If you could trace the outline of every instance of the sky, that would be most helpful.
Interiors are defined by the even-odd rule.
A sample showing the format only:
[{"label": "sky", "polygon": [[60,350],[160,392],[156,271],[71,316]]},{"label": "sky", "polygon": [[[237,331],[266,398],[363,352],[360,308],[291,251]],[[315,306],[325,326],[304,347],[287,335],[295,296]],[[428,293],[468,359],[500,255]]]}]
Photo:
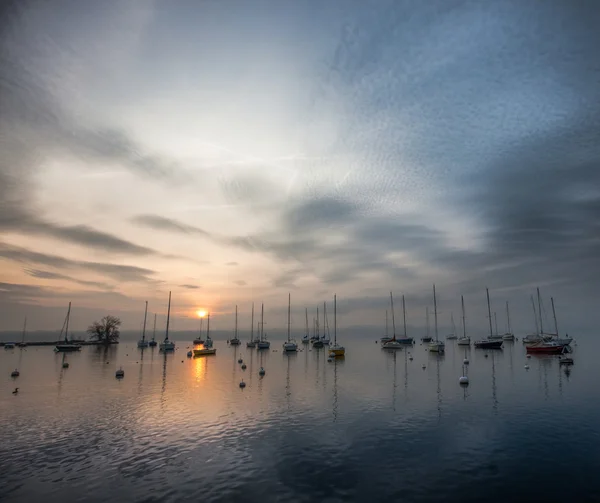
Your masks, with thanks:
[{"label": "sky", "polygon": [[163,324],[170,290],[174,330],[197,327],[197,309],[211,312],[211,327],[232,329],[236,304],[240,309],[240,324],[249,325],[251,305],[264,303],[271,329],[286,327],[288,292],[291,296],[293,327],[303,328],[305,306],[312,321],[316,306],[337,296],[340,328],[384,326],[390,291],[394,291],[396,318],[401,317],[401,296],[405,294],[408,324],[422,329],[436,283],[440,326],[449,327],[451,313],[460,320],[460,296],[464,294],[468,324],[474,333],[487,328],[486,286],[503,331],[507,300],[516,333],[534,331],[530,296],[540,286],[546,315],[554,297],[561,331],[588,333],[598,326],[596,301],[600,282],[600,31],[600,4],[590,1],[494,2],[446,0],[308,1],[23,1],[2,2],[0,33],[0,330],[18,330],[26,316],[31,330],[60,330],[69,301],[73,302],[72,327],[80,331],[105,314],[119,315],[126,330],[141,327],[146,299]]}]

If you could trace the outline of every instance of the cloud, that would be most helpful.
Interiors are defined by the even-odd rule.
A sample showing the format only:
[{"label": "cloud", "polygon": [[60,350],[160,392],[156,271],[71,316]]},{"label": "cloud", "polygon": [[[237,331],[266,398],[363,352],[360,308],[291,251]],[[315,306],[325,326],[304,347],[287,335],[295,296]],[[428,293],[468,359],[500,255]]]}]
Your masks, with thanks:
[{"label": "cloud", "polygon": [[64,280],[76,283],[82,285],[87,286],[91,286],[106,290],[111,290],[114,288],[112,286],[106,283],[91,281],[76,279],[60,273],[58,273],[36,269],[29,269],[25,268],[24,271],[30,276],[35,278],[44,279],[49,279]]},{"label": "cloud", "polygon": [[196,234],[209,238],[213,237],[210,233],[200,228],[179,222],[175,220],[155,215],[140,215],[133,218],[132,222],[140,226],[150,228],[156,230],[161,230],[184,234]]},{"label": "cloud", "polygon": [[238,262],[229,262],[225,264],[228,266],[237,266],[239,265]]},{"label": "cloud", "polygon": [[247,284],[247,282],[242,280],[238,280],[234,281],[235,284],[239,286],[246,286]]},{"label": "cloud", "polygon": [[152,278],[156,271],[135,266],[105,263],[83,261],[68,259],[55,255],[39,253],[23,248],[5,244],[0,242],[0,257],[20,263],[31,264],[41,264],[59,269],[77,269],[97,273],[101,275],[113,278],[123,282],[135,282],[156,283],[156,280]]},{"label": "cloud", "polygon": [[183,285],[179,285],[179,287],[187,289],[199,289],[200,287],[195,285],[187,284],[181,284]]}]

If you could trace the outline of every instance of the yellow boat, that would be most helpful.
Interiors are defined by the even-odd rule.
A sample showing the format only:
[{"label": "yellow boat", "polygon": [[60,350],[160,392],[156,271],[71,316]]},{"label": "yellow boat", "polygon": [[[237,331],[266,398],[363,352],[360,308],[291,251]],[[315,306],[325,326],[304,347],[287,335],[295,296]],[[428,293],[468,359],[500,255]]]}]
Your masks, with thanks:
[{"label": "yellow boat", "polygon": [[342,346],[335,344],[334,345],[330,347],[329,357],[330,356],[335,356],[333,357],[344,356],[345,354],[345,348]]},{"label": "yellow boat", "polygon": [[205,348],[201,349],[194,349],[193,352],[194,357],[210,355],[212,355],[216,354],[216,348]]}]

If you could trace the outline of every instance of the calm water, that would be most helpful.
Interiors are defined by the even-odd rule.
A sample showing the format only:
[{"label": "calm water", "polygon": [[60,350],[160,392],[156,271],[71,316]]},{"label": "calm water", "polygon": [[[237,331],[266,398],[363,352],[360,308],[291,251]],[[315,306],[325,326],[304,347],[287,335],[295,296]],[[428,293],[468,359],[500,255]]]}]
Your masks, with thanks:
[{"label": "calm water", "polygon": [[[271,341],[276,353],[228,347],[225,341],[216,341],[217,356],[187,359],[188,342],[179,342],[175,354],[165,355],[149,348],[142,353],[131,341],[109,349],[90,347],[65,357],[71,368],[62,369],[63,355],[54,355],[51,346],[0,351],[0,500],[8,502],[205,501],[462,501],[600,501],[600,481],[592,472],[600,466],[599,407],[596,388],[600,376],[595,355],[600,348],[593,338],[579,340],[574,352],[575,364],[568,376],[555,357],[526,359],[522,343],[506,343],[502,352],[469,351],[471,385],[465,389],[458,385],[464,351],[448,341],[446,356],[437,358],[418,344],[410,350],[415,360],[410,361],[406,350],[389,355],[371,340],[346,339],[346,360],[328,364],[324,351],[305,351],[289,357],[281,353],[280,341]],[[241,354],[249,367],[244,372],[236,361]],[[114,379],[120,365],[126,371],[124,380]],[[17,366],[22,375],[14,381],[8,375]],[[261,364],[267,370],[264,379],[257,375]],[[248,383],[245,389],[238,388],[241,377]],[[15,396],[10,392],[17,386],[22,390]]]}]

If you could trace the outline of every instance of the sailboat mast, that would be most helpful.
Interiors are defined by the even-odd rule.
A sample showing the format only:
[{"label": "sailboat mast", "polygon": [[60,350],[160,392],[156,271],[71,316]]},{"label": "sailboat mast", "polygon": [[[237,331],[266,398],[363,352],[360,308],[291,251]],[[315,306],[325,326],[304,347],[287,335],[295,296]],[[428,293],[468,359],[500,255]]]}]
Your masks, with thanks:
[{"label": "sailboat mast", "polygon": [[260,339],[261,343],[263,341],[264,327],[264,304],[265,303],[261,304],[261,312],[260,335]]},{"label": "sailboat mast", "polygon": [[464,298],[461,294],[461,301],[462,313],[463,331],[463,338],[466,338],[466,332],[465,317]]},{"label": "sailboat mast", "polygon": [[406,339],[407,335],[406,316],[405,301],[405,297],[403,294],[402,298],[403,314],[404,338],[405,337]]},{"label": "sailboat mast", "polygon": [[143,341],[145,341],[145,335],[146,327],[147,315],[148,301],[146,301],[145,304],[145,311],[143,327],[142,340]]},{"label": "sailboat mast", "polygon": [[210,320],[210,313],[208,313],[207,318],[207,340],[209,337]]},{"label": "sailboat mast", "polygon": [[512,334],[511,326],[510,322],[509,305],[508,301],[506,301],[506,311],[507,319],[508,333],[511,334]]},{"label": "sailboat mast", "polygon": [[319,309],[317,305],[316,327],[316,333],[317,339],[320,338],[319,321]]},{"label": "sailboat mast", "polygon": [[429,315],[428,306],[426,306],[426,335],[429,339],[430,335],[430,326]]},{"label": "sailboat mast", "polygon": [[253,335],[254,319],[254,302],[252,303],[251,320],[251,334],[250,341],[252,342],[254,339]]},{"label": "sailboat mast", "polygon": [[235,339],[238,339],[238,307],[236,304],[235,309]]},{"label": "sailboat mast", "polygon": [[326,334],[328,331],[328,326],[326,308],[326,303],[324,300],[323,307],[323,339],[326,339]]},{"label": "sailboat mast", "polygon": [[488,288],[486,288],[486,292],[488,309],[488,315],[490,332],[490,336],[494,335],[493,334],[492,323],[491,310],[490,305],[489,292]]},{"label": "sailboat mast", "polygon": [[395,327],[395,317],[393,301],[393,295],[391,291],[390,293],[391,308],[392,316],[392,322],[393,338],[394,342],[396,340]]},{"label": "sailboat mast", "polygon": [[334,294],[334,348],[337,344],[337,307],[336,294]]},{"label": "sailboat mast", "polygon": [[539,286],[537,289],[538,309],[539,318],[540,324],[540,333],[542,336],[544,332],[543,329],[543,324],[541,308],[541,299],[540,295]]},{"label": "sailboat mast", "polygon": [[530,295],[534,316],[534,320],[536,329],[536,333],[538,334],[540,333],[539,331],[538,320],[533,295]]},{"label": "sailboat mast", "polygon": [[168,310],[168,312],[166,326],[166,330],[165,341],[168,341],[169,330],[170,318],[170,314],[171,294],[171,290],[169,293]]},{"label": "sailboat mast", "polygon": [[554,301],[552,296],[551,298],[551,302],[553,314],[554,321],[555,327],[556,336],[558,337],[558,331],[557,320],[555,310]]},{"label": "sailboat mast", "polygon": [[290,338],[291,318],[291,293],[288,293],[288,317],[287,334],[288,342],[290,342]]},{"label": "sailboat mast", "polygon": [[66,321],[65,341],[65,343],[68,343],[68,332],[70,316],[71,306],[71,302],[69,302],[68,311]]},{"label": "sailboat mast", "polygon": [[157,315],[155,312],[154,317],[153,334],[152,339],[154,342],[155,338],[156,328]]},{"label": "sailboat mast", "polygon": [[434,303],[434,314],[435,334],[435,340],[438,341],[438,329],[437,308],[437,304],[436,295],[435,284],[433,285]]},{"label": "sailboat mast", "polygon": [[20,342],[24,343],[25,339],[26,328],[27,324],[27,316],[25,316],[24,323],[23,331],[22,336],[22,341]]},{"label": "sailboat mast", "polygon": [[200,339],[202,338],[203,328],[203,318],[200,318],[200,335],[199,333]]},{"label": "sailboat mast", "polygon": [[305,308],[306,326],[305,332],[307,340],[310,336],[309,331],[308,316],[308,312],[307,308]]},{"label": "sailboat mast", "polygon": [[385,318],[386,322],[385,329],[385,335],[387,338],[389,333],[388,324],[388,310],[386,310],[385,313]]},{"label": "sailboat mast", "polygon": [[497,318],[497,314],[498,313],[494,312],[495,331],[495,334],[498,335],[498,331]]}]

